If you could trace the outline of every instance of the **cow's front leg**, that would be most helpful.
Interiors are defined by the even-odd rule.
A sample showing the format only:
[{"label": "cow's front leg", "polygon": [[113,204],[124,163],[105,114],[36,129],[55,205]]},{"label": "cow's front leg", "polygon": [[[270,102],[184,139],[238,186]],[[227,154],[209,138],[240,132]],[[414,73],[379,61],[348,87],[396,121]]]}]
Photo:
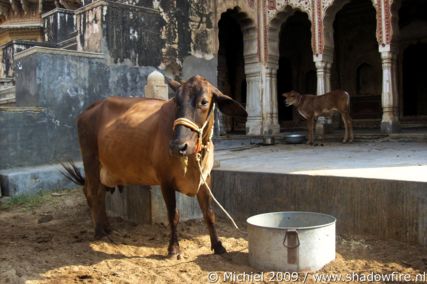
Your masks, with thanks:
[{"label": "cow's front leg", "polygon": [[169,225],[170,225],[171,233],[170,240],[168,248],[168,256],[170,257],[177,256],[177,258],[180,258],[180,251],[177,232],[177,226],[179,222],[179,213],[176,207],[175,191],[173,187],[162,185],[161,188],[163,196],[167,209]]},{"label": "cow's front leg", "polygon": [[[213,210],[211,202],[211,198],[206,187],[206,185],[202,185],[197,195],[198,201],[209,231],[211,244],[211,250],[213,250],[215,254],[221,254],[226,253],[226,249],[223,246],[221,242],[218,238],[215,227],[215,214]],[[210,187],[211,181],[210,183],[211,179],[210,175],[206,180]]]}]

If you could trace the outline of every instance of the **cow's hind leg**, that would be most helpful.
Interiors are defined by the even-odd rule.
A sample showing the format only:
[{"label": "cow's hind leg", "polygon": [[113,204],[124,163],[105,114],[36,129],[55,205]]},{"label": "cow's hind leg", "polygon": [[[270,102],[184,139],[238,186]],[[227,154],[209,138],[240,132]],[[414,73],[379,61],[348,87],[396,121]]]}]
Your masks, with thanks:
[{"label": "cow's hind leg", "polygon": [[87,199],[91,212],[92,219],[95,226],[95,238],[98,239],[110,234],[112,230],[106,213],[105,200],[105,196],[107,188],[98,181],[95,181],[87,184],[88,188],[86,189],[87,193],[86,195]]},{"label": "cow's hind leg", "polygon": [[[210,236],[211,244],[211,248],[215,254],[221,254],[226,253],[226,249],[223,246],[221,242],[218,238],[215,227],[215,214],[213,210],[211,202],[211,198],[205,185],[202,185],[197,195],[198,201],[208,228]],[[210,175],[207,181],[210,186]]]},{"label": "cow's hind leg", "polygon": [[92,220],[95,227],[95,238],[98,239],[110,234],[111,232],[111,227],[108,220],[106,212],[105,203],[105,195],[107,187],[102,184],[100,180],[99,169],[99,163],[97,159],[97,156],[88,151],[82,149],[82,153],[86,179],[84,187],[84,191],[88,204],[90,208]]},{"label": "cow's hind leg", "polygon": [[172,258],[175,254],[179,259],[180,255],[180,251],[177,232],[177,226],[179,222],[179,213],[176,207],[175,191],[171,186],[162,185],[161,187],[162,193],[167,209],[169,223],[171,231],[170,241],[168,248],[168,256]]}]

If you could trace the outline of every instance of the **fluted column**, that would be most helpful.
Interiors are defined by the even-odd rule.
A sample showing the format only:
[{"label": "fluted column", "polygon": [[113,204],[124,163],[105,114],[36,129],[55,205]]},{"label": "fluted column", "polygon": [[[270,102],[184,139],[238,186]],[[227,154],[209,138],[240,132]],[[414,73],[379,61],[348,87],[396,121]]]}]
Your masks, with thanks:
[{"label": "fluted column", "polygon": [[248,114],[246,125],[246,135],[261,135],[263,123],[262,118],[262,98],[264,94],[262,84],[262,79],[261,72],[262,66],[258,63],[253,64],[247,64],[245,68],[247,87],[246,107]]},{"label": "fluted column", "polygon": [[280,127],[278,121],[278,114],[277,91],[277,73],[278,65],[268,66],[263,70],[264,92],[262,103],[263,109],[263,124],[262,135],[267,136],[277,134],[280,132]]},{"label": "fluted column", "polygon": [[397,81],[397,69],[396,71],[397,62],[396,64],[397,52],[389,45],[384,46],[380,46],[379,50],[381,54],[382,66],[382,106],[383,112],[381,124],[381,131],[387,133],[391,133],[400,131],[399,115],[398,104]]},{"label": "fluted column", "polygon": [[[325,50],[325,54],[314,55],[313,59],[316,67],[317,78],[317,82],[316,95],[321,95],[327,92],[331,91],[331,76],[332,56],[333,52],[330,50]],[[332,127],[332,118],[326,118],[321,116],[317,119],[316,126],[316,135],[324,136],[326,131]]]}]

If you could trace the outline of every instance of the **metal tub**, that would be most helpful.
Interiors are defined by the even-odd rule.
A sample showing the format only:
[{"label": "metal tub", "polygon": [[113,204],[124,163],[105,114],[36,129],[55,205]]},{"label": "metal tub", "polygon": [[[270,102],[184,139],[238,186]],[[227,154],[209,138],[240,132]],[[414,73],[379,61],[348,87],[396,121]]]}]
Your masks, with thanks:
[{"label": "metal tub", "polygon": [[292,212],[278,212],[262,214],[253,216],[247,219],[248,227],[249,249],[249,264],[255,268],[265,271],[277,271],[300,272],[316,271],[320,269],[325,265],[335,259],[335,227],[336,219],[329,215],[319,213],[291,211]]}]

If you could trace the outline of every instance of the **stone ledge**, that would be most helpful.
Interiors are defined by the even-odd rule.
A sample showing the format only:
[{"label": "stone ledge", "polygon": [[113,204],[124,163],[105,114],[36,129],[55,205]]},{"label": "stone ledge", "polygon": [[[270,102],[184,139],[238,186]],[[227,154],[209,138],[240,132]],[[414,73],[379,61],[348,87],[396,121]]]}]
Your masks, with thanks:
[{"label": "stone ledge", "polygon": [[15,55],[15,60],[19,60],[36,53],[53,54],[63,55],[68,56],[74,56],[79,57],[94,58],[106,60],[103,54],[101,53],[88,52],[76,51],[58,48],[51,48],[35,46],[36,47],[32,47],[20,52]]},{"label": "stone ledge", "polygon": [[[16,168],[4,170],[0,170],[0,185],[3,196],[11,196],[26,193],[33,193],[42,190],[67,189],[71,189],[79,187],[64,177],[59,170],[60,170],[62,165],[56,164],[54,165],[45,165],[33,167],[28,167]],[[81,169],[82,165],[80,162],[75,164]]]}]

